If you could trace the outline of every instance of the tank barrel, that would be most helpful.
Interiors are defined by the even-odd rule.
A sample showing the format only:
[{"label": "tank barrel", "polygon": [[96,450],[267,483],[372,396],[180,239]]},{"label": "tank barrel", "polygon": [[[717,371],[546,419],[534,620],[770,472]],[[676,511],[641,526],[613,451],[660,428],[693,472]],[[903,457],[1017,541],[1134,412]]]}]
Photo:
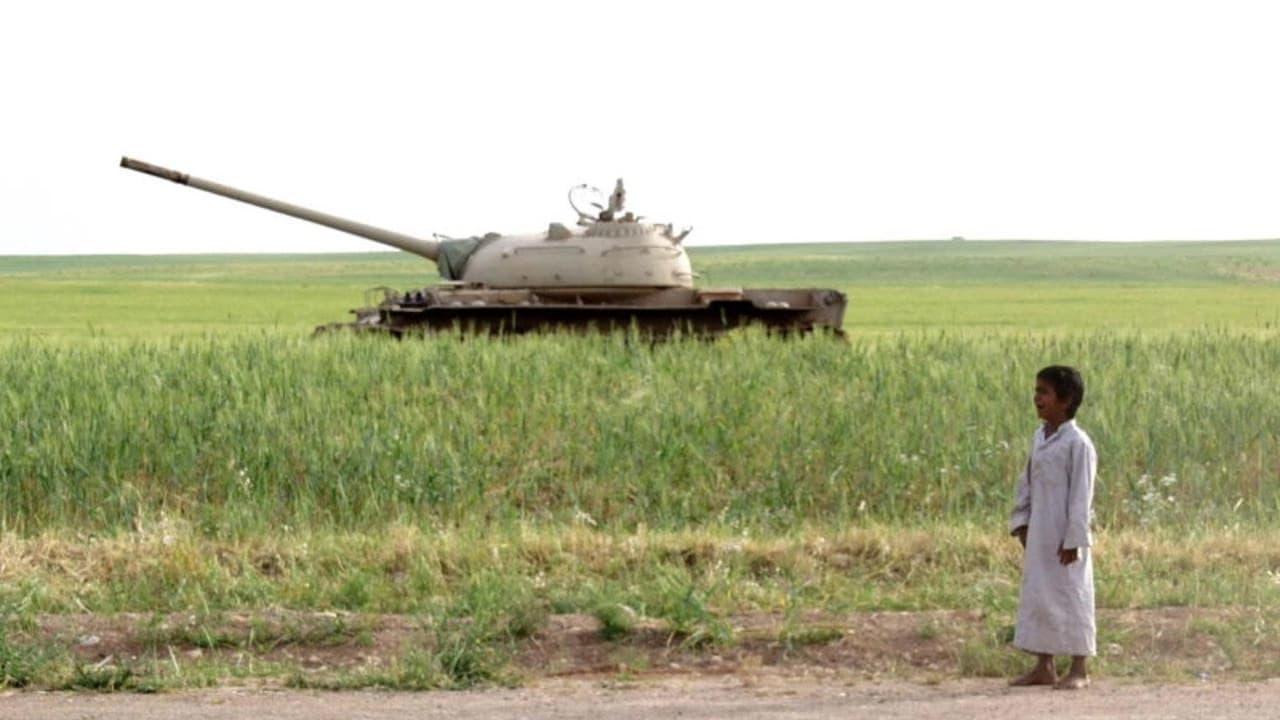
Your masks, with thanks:
[{"label": "tank barrel", "polygon": [[439,245],[437,241],[419,238],[338,217],[333,215],[290,204],[131,158],[122,157],[121,162],[122,167],[158,177],[314,223],[381,243],[425,258],[435,262],[439,253]]}]

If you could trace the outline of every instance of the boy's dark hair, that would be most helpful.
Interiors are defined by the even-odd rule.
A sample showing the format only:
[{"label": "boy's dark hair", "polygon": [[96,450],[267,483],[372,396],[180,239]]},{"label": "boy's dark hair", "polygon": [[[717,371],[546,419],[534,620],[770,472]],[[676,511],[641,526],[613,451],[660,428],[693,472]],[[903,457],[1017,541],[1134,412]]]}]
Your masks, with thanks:
[{"label": "boy's dark hair", "polygon": [[1085,386],[1080,372],[1073,367],[1058,365],[1052,365],[1042,369],[1037,373],[1036,378],[1044,381],[1052,387],[1059,398],[1071,400],[1067,410],[1067,418],[1074,418],[1084,398]]}]

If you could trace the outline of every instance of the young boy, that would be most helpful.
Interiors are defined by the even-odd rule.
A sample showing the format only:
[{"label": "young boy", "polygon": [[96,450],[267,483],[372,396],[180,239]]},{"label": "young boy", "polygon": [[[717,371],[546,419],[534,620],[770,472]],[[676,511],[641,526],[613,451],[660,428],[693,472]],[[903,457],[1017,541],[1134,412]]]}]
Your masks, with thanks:
[{"label": "young boy", "polygon": [[[1096,468],[1096,452],[1088,435],[1073,421],[1084,395],[1084,384],[1079,371],[1067,366],[1049,366],[1036,375],[1034,403],[1043,425],[1035,434],[1032,451],[1018,485],[1017,501],[1008,527],[1024,548],[1024,565],[1014,646],[1037,656],[1035,668],[1010,683],[1015,686],[1052,685],[1060,689],[1082,689],[1089,684],[1085,659],[1096,654],[1096,635],[1090,525],[1092,499]],[[1059,681],[1053,662],[1054,655],[1072,655],[1070,672]]]}]

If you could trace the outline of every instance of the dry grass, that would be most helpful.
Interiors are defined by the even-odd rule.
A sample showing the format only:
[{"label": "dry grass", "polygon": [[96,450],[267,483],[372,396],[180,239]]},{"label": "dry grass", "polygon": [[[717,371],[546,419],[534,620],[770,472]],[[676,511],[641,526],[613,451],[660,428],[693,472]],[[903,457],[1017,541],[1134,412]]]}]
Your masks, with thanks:
[{"label": "dry grass", "polygon": [[[693,592],[717,612],[781,611],[796,604],[826,610],[1007,608],[1015,601],[1020,561],[1018,546],[998,529],[967,526],[910,527],[881,525],[846,529],[807,528],[787,536],[754,536],[714,530],[620,533],[581,527],[513,526],[484,532],[397,525],[369,532],[264,534],[238,539],[212,539],[173,522],[134,532],[88,537],[65,532],[0,536],[0,600],[28,612],[110,612],[279,606],[320,610],[335,607],[374,612],[423,612],[486,583],[513,597],[532,597],[563,612],[589,611],[602,599],[623,599],[634,607],[660,606],[669,593]],[[1190,605],[1268,606],[1280,599],[1280,532],[1225,528],[1192,533],[1139,529],[1102,534],[1096,552],[1100,605],[1118,608]]]}]

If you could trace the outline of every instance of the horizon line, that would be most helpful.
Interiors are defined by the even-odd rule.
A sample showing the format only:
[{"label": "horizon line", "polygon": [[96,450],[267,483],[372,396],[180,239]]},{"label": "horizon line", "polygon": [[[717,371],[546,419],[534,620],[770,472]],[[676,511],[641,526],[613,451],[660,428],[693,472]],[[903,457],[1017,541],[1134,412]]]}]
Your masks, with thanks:
[{"label": "horizon line", "polygon": [[[804,246],[919,244],[1005,243],[1052,244],[1104,244],[1109,245],[1132,244],[1188,244],[1205,243],[1238,244],[1280,242],[1280,237],[1256,238],[1105,240],[1089,240],[1062,238],[972,238],[961,236],[947,238],[930,238],[879,240],[815,241],[710,244],[685,246],[692,250],[709,249],[729,249]],[[367,250],[278,250],[256,251],[248,250],[169,252],[131,252],[127,251],[87,252],[0,253],[0,257],[64,257],[159,256],[286,255],[347,255],[410,254],[396,249],[371,249]]]}]

